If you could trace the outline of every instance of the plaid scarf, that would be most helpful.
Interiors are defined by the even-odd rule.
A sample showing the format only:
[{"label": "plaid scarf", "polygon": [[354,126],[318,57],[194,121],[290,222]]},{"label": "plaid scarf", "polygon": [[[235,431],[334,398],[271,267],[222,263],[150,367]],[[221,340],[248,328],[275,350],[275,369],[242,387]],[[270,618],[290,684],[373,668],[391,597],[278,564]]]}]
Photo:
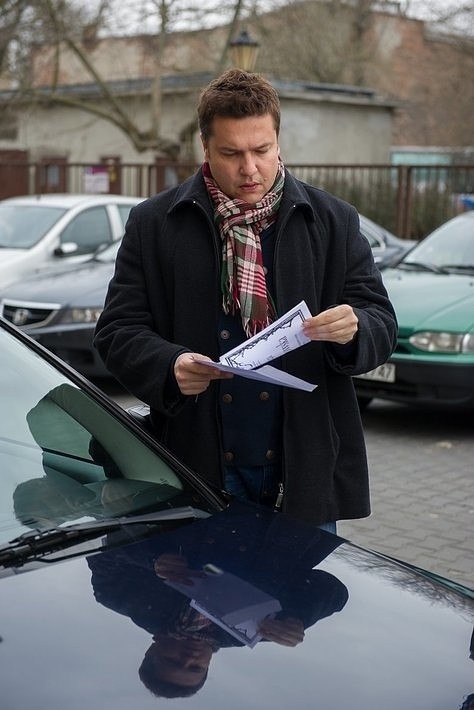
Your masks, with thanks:
[{"label": "plaid scarf", "polygon": [[216,632],[219,628],[209,619],[190,606],[185,606],[181,611],[177,619],[173,625],[173,628],[168,631],[168,636],[177,640],[191,639],[202,640],[207,642],[212,647],[214,651],[218,650],[219,646],[218,638],[216,638]]},{"label": "plaid scarf", "polygon": [[208,163],[203,164],[202,171],[206,186],[214,206],[214,219],[222,239],[222,262],[221,283],[224,313],[233,315],[240,309],[243,328],[247,336],[254,335],[272,322],[275,316],[275,309],[270,296],[267,292],[259,233],[275,222],[283,191],[285,173],[283,164],[279,162],[278,172],[273,186],[260,201],[253,206],[239,199],[231,199],[221,191],[211,174]]}]

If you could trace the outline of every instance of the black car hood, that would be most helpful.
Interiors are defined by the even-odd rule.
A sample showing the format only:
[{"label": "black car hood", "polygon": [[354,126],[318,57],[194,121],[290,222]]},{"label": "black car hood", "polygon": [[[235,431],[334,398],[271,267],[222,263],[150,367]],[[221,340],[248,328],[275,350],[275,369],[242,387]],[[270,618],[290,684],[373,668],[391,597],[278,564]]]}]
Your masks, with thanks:
[{"label": "black car hood", "polygon": [[7,287],[0,292],[0,298],[49,303],[58,303],[62,305],[95,306],[101,305],[105,299],[106,291],[114,270],[114,262],[101,262],[93,260],[82,264],[75,265],[59,270],[49,270],[34,277]]},{"label": "black car hood", "polygon": [[[337,710],[344,707],[353,710],[458,710],[467,694],[474,692],[474,661],[469,659],[472,628],[472,603],[467,596],[454,592],[419,574],[349,544],[342,539],[290,521],[284,517],[239,504],[211,518],[141,541],[120,545],[86,557],[80,557],[0,579],[0,682],[3,710],[47,709],[52,710],[144,710],[151,708],[238,710],[250,708]],[[153,639],[168,636],[182,640],[183,636],[212,638],[213,650],[207,680],[198,691],[186,698],[157,698],[144,685],[137,672]],[[293,648],[264,639],[249,647],[223,629],[238,616],[252,618],[274,607],[276,601],[282,608],[275,617],[301,620],[305,630],[304,640]],[[172,554],[203,575],[178,590],[165,571]],[[203,628],[192,621],[192,599],[208,625]]]}]

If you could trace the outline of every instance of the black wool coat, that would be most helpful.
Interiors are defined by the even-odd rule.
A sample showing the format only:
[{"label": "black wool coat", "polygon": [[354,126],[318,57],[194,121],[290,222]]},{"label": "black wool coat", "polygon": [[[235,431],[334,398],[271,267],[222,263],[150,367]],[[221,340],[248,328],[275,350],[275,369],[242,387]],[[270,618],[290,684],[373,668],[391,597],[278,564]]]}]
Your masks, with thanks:
[{"label": "black wool coat", "polygon": [[[313,315],[335,304],[351,304],[359,319],[358,335],[349,346],[312,342],[282,357],[281,368],[319,386],[311,393],[284,388],[282,444],[285,493],[282,510],[295,517],[317,523],[333,520],[364,517],[370,513],[367,461],[362,426],[351,376],[369,371],[387,360],[396,343],[397,321],[367,241],[360,233],[358,215],[352,206],[324,191],[297,180],[286,171],[284,190],[276,225],[274,265],[274,293],[278,317],[304,299]],[[223,488],[221,440],[217,398],[219,387],[216,380],[199,398],[176,396],[173,373],[174,360],[183,351],[197,352],[219,360],[218,322],[221,305],[220,279],[221,243],[213,221],[213,212],[200,171],[177,187],[146,200],[131,211],[102,314],[96,328],[95,345],[109,371],[133,394],[150,405],[154,424],[159,440],[211,484]]]}]

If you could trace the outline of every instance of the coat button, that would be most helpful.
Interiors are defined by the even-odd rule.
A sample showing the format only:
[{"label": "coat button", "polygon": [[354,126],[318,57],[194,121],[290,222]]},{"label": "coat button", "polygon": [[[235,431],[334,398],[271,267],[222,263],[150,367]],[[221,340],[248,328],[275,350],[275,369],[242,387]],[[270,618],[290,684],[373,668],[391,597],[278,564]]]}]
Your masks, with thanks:
[{"label": "coat button", "polygon": [[269,400],[270,396],[268,392],[266,391],[262,391],[261,393],[260,391],[259,397],[261,401],[265,401]]},{"label": "coat button", "polygon": [[220,335],[221,339],[226,340],[228,340],[230,337],[230,333],[228,330],[224,329],[220,332]]},{"label": "coat button", "polygon": [[222,396],[222,401],[227,404],[228,403],[232,403],[232,401],[233,399],[231,394],[227,393]]},{"label": "coat button", "polygon": [[268,449],[265,455],[265,458],[268,460],[273,460],[275,457],[275,452],[276,451]]},{"label": "coat button", "polygon": [[234,455],[232,452],[228,451],[224,453],[224,458],[226,462],[230,462],[234,459]]}]

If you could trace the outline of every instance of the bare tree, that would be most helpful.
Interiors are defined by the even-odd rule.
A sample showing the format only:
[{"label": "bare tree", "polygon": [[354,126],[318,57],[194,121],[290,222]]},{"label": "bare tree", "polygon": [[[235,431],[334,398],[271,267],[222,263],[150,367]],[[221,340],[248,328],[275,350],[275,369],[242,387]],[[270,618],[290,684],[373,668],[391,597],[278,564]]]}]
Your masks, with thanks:
[{"label": "bare tree", "polygon": [[[229,27],[233,28],[242,10],[243,0],[221,3],[213,9],[210,4],[205,11],[201,3],[181,0],[148,0],[120,7],[127,12],[117,19],[115,0],[102,0],[85,8],[71,0],[37,0],[29,3],[21,0],[5,0],[0,6],[0,59],[4,68],[7,55],[11,58],[9,70],[16,87],[16,97],[42,103],[61,105],[79,109],[111,123],[124,133],[138,152],[150,150],[176,158],[181,150],[180,142],[164,138],[161,133],[161,89],[165,51],[173,31],[182,24],[198,26],[212,13],[221,18],[225,9]],[[126,104],[114,90],[107,74],[92,60],[91,47],[109,32],[112,19],[117,29],[122,21],[127,27],[146,23],[154,29],[145,38],[152,66],[149,76],[151,97],[148,125],[144,129],[133,117]],[[97,99],[93,100],[63,91],[63,67],[73,60],[89,83],[95,87]],[[210,70],[217,72],[223,67],[231,34],[223,33],[225,38],[219,51],[210,61]],[[47,80],[40,80],[32,71],[30,57],[45,52],[42,71]],[[188,131],[182,133],[182,142],[186,141]]]},{"label": "bare tree", "polygon": [[[471,130],[469,105],[472,101],[472,38],[461,32],[450,37],[445,45],[433,43],[423,57],[415,58],[408,82],[406,65],[401,65],[391,47],[393,27],[397,18],[428,11],[439,27],[464,26],[474,11],[470,2],[457,0],[322,0],[166,0],[92,0],[86,5],[78,0],[0,0],[0,73],[9,80],[2,85],[15,88],[14,97],[79,109],[111,123],[124,133],[138,153],[149,150],[175,158],[192,159],[196,121],[191,115],[175,139],[164,138],[162,130],[162,80],[164,75],[196,70],[196,61],[204,71],[217,74],[227,65],[229,42],[244,24],[260,39],[261,47],[257,70],[280,79],[372,86],[386,95],[400,97],[410,103],[397,120],[400,134],[420,143],[447,141],[465,145]],[[140,34],[139,41],[146,47],[147,67],[142,76],[149,80],[151,100],[146,126],[135,119],[130,100],[126,101],[114,89],[113,79],[127,79],[120,67],[100,60],[99,47],[117,33],[127,39]],[[66,91],[63,84],[74,83],[67,73],[72,65],[76,83],[95,87],[95,98]],[[192,45],[198,35],[201,41],[185,55],[184,48]]]},{"label": "bare tree", "polygon": [[303,79],[326,83],[348,83],[363,85],[366,79],[365,72],[368,63],[373,55],[375,38],[369,36],[369,30],[374,9],[386,6],[393,6],[393,2],[375,2],[371,0],[291,0],[283,6],[255,17],[255,24],[262,38],[262,54],[260,66],[264,71],[283,78],[294,79]]}]

